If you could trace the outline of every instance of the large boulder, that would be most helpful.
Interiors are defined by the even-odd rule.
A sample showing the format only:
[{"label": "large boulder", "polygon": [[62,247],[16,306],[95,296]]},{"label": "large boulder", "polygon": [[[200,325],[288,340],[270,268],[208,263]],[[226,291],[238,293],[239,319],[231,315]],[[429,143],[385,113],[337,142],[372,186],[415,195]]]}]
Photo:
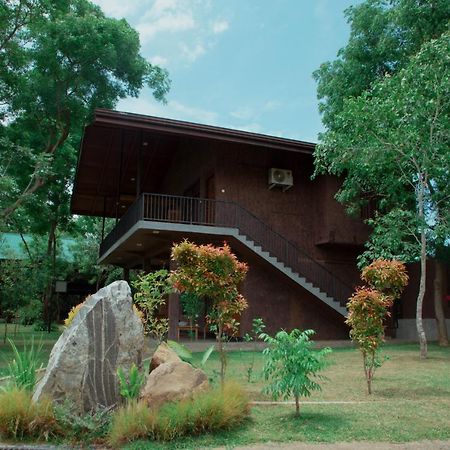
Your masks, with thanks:
[{"label": "large boulder", "polygon": [[152,408],[157,408],[167,402],[172,402],[194,397],[195,395],[208,389],[209,385],[208,378],[202,370],[193,368],[189,363],[178,361],[161,364],[149,374],[146,384],[141,393],[141,398]]},{"label": "large boulder", "polygon": [[154,353],[151,360],[149,370],[151,372],[159,366],[164,363],[173,362],[180,362],[181,360],[174,350],[171,349],[166,342],[162,342],[158,347]]},{"label": "large boulder", "polygon": [[144,343],[144,335],[142,323],[133,311],[130,287],[125,281],[116,281],[88,298],[78,313],[53,347],[45,374],[37,386],[33,398],[36,402],[43,395],[51,397],[58,403],[68,399],[78,413],[82,413],[105,407],[112,407],[120,402],[117,374],[117,368],[122,367],[126,373],[134,363],[141,369]]}]

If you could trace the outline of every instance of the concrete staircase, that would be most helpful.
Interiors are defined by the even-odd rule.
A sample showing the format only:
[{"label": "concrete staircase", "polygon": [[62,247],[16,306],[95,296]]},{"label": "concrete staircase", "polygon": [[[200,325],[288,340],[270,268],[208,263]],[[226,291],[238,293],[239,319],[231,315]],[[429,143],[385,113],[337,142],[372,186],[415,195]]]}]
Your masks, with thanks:
[{"label": "concrete staircase", "polygon": [[326,293],[291,268],[287,266],[281,261],[279,261],[276,257],[271,255],[268,251],[266,251],[245,235],[239,232],[233,236],[251,250],[296,283],[308,291],[323,302],[343,316],[347,318],[347,309],[341,305],[339,301],[331,297]]}]

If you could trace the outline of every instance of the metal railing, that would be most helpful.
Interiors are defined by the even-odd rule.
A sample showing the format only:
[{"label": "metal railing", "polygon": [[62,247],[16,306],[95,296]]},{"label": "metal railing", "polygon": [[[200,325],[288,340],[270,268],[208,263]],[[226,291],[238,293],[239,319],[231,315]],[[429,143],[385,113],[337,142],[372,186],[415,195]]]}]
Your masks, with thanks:
[{"label": "metal railing", "polygon": [[229,201],[158,194],[144,193],[137,200],[127,211],[117,224],[100,245],[100,255],[102,255],[139,220],[143,220],[219,227],[234,228],[238,229],[240,234],[245,236],[301,276],[328,295],[338,301],[344,306],[351,294],[353,289],[333,274],[324,266],[315,260],[303,250],[269,227],[266,223],[244,208],[236,203]]}]

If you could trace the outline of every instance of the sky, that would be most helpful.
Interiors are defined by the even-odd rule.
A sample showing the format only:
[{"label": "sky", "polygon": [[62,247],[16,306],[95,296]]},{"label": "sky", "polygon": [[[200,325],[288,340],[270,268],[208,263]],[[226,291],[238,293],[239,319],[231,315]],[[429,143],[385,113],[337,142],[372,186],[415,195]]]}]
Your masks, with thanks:
[{"label": "sky", "polygon": [[350,30],[342,11],[361,0],[96,0],[107,16],[126,19],[140,34],[143,56],[151,62],[167,69],[173,82],[165,105],[156,102],[148,88],[143,89],[139,97],[120,100],[118,110],[249,131],[317,143],[317,134],[323,130],[319,113],[315,82],[311,74],[324,62],[335,59],[338,51],[348,40]]}]

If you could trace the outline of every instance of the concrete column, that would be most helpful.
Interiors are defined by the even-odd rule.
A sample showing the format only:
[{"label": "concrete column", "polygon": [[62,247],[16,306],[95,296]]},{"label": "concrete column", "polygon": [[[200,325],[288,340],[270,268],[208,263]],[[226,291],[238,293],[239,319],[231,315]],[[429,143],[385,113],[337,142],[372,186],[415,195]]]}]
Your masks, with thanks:
[{"label": "concrete column", "polygon": [[179,307],[180,303],[179,299],[180,295],[177,293],[173,293],[168,296],[168,311],[169,325],[168,338],[172,340],[177,340],[177,329],[179,321]]},{"label": "concrete column", "polygon": [[[177,329],[179,321],[180,311],[180,293],[171,293],[168,297],[168,314],[169,324],[168,339],[175,340],[177,339]],[[175,266],[173,261],[170,261],[170,270],[174,270]]]},{"label": "concrete column", "polygon": [[130,281],[130,273],[129,268],[123,268],[123,280],[125,280],[128,284]]}]

